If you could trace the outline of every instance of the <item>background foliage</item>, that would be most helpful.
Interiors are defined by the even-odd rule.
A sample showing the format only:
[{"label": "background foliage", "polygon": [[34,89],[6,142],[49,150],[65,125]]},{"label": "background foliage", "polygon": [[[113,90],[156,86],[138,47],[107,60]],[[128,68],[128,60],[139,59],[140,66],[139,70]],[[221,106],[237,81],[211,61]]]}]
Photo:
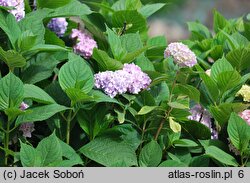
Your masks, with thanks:
[{"label": "background foliage", "polygon": [[[153,14],[166,5],[165,3],[155,3],[151,1],[129,0],[110,1],[44,0],[37,0],[36,11],[26,0],[26,17],[17,23],[14,16],[1,7],[0,12],[0,120],[0,165],[5,166],[137,166],[143,167],[190,166],[249,166],[250,145],[250,126],[237,114],[250,106],[236,95],[243,85],[249,83],[250,33],[250,15],[234,19],[227,20],[217,11],[213,11],[214,23],[212,31],[198,22],[188,22],[188,27],[191,34],[190,39],[182,41],[197,55],[198,64],[191,68],[181,68],[173,62],[173,58],[164,58],[164,51],[168,44],[163,36],[149,38],[147,19]],[[122,69],[123,64],[133,62],[153,79],[149,90],[144,90],[137,95],[125,94],[112,98],[94,87],[94,74],[102,71]],[[77,28],[78,24],[69,17],[78,17],[84,24],[85,28],[92,34],[98,46],[89,60],[73,53],[72,42],[69,38],[72,28]],[[211,139],[211,129],[198,121],[189,120],[190,110],[195,104],[200,104],[206,108],[212,116],[214,126],[219,134],[219,139]],[[47,28],[47,23],[54,17],[66,17],[69,24],[66,34],[61,38]],[[34,122],[35,128],[31,138],[25,138],[20,134],[19,126],[27,122]],[[228,149],[228,139],[240,154],[236,155]],[[24,111],[19,109],[22,101],[32,106]],[[8,144],[16,136],[20,140],[15,143]],[[211,68],[211,77],[204,72]]]}]

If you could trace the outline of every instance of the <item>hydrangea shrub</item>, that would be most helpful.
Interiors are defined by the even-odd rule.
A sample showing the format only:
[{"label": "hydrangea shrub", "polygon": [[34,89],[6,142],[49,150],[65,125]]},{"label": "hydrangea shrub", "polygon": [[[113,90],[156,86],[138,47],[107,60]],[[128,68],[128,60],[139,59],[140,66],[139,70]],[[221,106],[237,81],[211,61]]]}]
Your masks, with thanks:
[{"label": "hydrangea shrub", "polygon": [[[164,3],[145,4],[139,0],[133,1],[120,0],[113,4],[113,1],[91,3],[74,0],[45,0],[29,1],[0,0],[0,166],[92,166],[125,167],[202,166],[250,166],[250,103],[249,90],[250,66],[249,62],[250,54],[250,15],[227,21],[217,10],[213,12],[214,20],[213,31],[198,22],[187,22],[191,38],[168,44],[164,36],[149,37],[147,19],[165,5]],[[42,155],[47,151],[47,156]],[[227,155],[222,158],[221,154]]]}]

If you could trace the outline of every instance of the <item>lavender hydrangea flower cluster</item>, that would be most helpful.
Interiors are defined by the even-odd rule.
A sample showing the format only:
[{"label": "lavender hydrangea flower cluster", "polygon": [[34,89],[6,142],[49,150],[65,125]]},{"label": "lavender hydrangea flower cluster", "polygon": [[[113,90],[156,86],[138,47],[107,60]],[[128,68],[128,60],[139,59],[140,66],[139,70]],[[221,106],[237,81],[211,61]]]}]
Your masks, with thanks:
[{"label": "lavender hydrangea flower cluster", "polygon": [[188,119],[200,122],[201,123],[208,127],[211,131],[211,139],[218,139],[218,133],[214,127],[213,128],[211,119],[212,117],[209,112],[205,109],[199,104],[198,104],[194,106],[190,109],[190,111],[191,115],[187,117],[189,118]]},{"label": "lavender hydrangea flower cluster", "polygon": [[65,33],[67,29],[68,23],[66,20],[66,18],[61,17],[59,18],[52,18],[50,22],[49,22],[47,26],[51,31],[55,32],[58,37],[63,37],[63,36]]},{"label": "lavender hydrangea flower cluster", "polygon": [[13,7],[15,8],[13,10],[9,10],[9,12],[15,16],[17,21],[21,21],[20,20],[25,17],[25,9],[24,0],[0,0],[0,6],[4,6]]},{"label": "lavender hydrangea flower cluster", "polygon": [[82,56],[86,59],[88,59],[92,56],[94,47],[95,48],[97,48],[97,44],[95,40],[85,31],[80,30],[76,29],[72,29],[72,30],[71,38],[77,40],[77,42],[73,48],[75,53],[76,53]]},{"label": "lavender hydrangea flower cluster", "polygon": [[164,56],[165,58],[169,57],[173,57],[175,63],[180,67],[192,67],[197,64],[196,56],[195,55],[187,46],[182,43],[176,42],[168,45],[164,52]]},{"label": "lavender hydrangea flower cluster", "polygon": [[94,79],[95,77],[95,86],[96,88],[104,90],[104,92],[112,98],[114,98],[116,95],[126,93],[126,92],[134,94],[138,94],[142,89],[146,89],[150,84],[151,83],[151,79],[149,77],[146,73],[142,72],[141,68],[136,65],[133,63],[131,64],[124,64],[124,66],[122,70],[112,71],[98,72],[100,73],[95,74]]},{"label": "lavender hydrangea flower cluster", "polygon": [[[34,128],[34,124],[32,122],[29,122],[21,124],[19,130],[23,132],[23,136],[25,137],[29,137],[33,136],[30,134],[35,130]],[[21,111],[22,110],[25,110],[30,106],[25,103],[23,101],[20,106]]]}]

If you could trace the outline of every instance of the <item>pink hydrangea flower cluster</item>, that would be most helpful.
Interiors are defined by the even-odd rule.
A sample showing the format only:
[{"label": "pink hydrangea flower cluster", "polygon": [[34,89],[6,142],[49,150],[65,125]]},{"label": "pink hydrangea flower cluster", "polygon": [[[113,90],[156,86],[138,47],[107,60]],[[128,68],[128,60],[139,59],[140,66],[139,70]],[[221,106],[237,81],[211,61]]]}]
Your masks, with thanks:
[{"label": "pink hydrangea flower cluster", "polygon": [[58,37],[63,37],[63,36],[65,33],[67,29],[68,23],[66,20],[66,18],[61,17],[59,18],[52,18],[50,22],[49,22],[47,26],[51,31],[55,32]]},{"label": "pink hydrangea flower cluster", "polygon": [[0,6],[4,6],[13,7],[15,8],[13,10],[9,10],[9,12],[15,16],[17,21],[19,21],[23,18],[25,17],[25,9],[24,0],[0,0]]},{"label": "pink hydrangea flower cluster", "polygon": [[124,66],[122,70],[112,71],[98,72],[100,73],[95,74],[94,79],[95,77],[95,86],[96,88],[104,90],[104,92],[112,98],[114,98],[116,95],[121,94],[128,92],[128,93],[137,94],[143,89],[145,89],[150,85],[151,81],[150,77],[146,74],[147,73],[142,72],[141,68],[136,65],[133,63],[131,64],[124,64]]},{"label": "pink hydrangea flower cluster", "polygon": [[88,59],[92,56],[94,47],[95,48],[97,48],[97,44],[95,40],[85,31],[80,30],[76,29],[72,29],[71,39],[72,38],[77,40],[77,42],[73,48],[75,53],[76,53],[82,56],[86,59]]},{"label": "pink hydrangea flower cluster", "polygon": [[[29,137],[33,136],[30,134],[35,130],[34,127],[34,123],[30,122],[25,123],[21,124],[19,130],[23,132],[23,136],[25,137]],[[25,110],[30,106],[25,103],[23,101],[20,106],[21,111],[22,110]]]},{"label": "pink hydrangea flower cluster", "polygon": [[211,131],[211,139],[218,139],[218,133],[214,127],[213,128],[211,119],[212,117],[209,112],[205,109],[199,104],[198,104],[194,106],[190,109],[190,111],[191,115],[187,117],[189,118],[188,119],[200,122],[201,123],[208,127]]},{"label": "pink hydrangea flower cluster", "polygon": [[164,52],[164,56],[165,58],[169,57],[173,57],[175,63],[180,67],[192,67],[197,64],[196,56],[187,46],[182,43],[176,42],[168,45]]},{"label": "pink hydrangea flower cluster", "polygon": [[242,111],[244,112],[239,113],[239,116],[243,119],[250,125],[250,110],[248,109],[246,110]]}]

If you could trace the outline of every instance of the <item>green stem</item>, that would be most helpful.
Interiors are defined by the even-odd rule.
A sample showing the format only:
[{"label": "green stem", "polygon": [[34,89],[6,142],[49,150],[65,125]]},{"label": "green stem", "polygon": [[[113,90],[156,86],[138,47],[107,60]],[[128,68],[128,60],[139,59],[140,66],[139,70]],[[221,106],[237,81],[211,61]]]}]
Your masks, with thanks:
[{"label": "green stem", "polygon": [[71,116],[71,121],[74,119],[77,114],[77,113],[79,110],[78,108],[74,113],[72,117]]},{"label": "green stem", "polygon": [[63,118],[66,122],[67,123],[66,134],[66,143],[69,144],[70,140],[70,134],[71,126],[71,122],[75,117],[78,111],[77,109],[73,115],[72,116],[72,111],[74,110],[70,110],[68,117],[66,118],[63,113],[60,113]]},{"label": "green stem", "polygon": [[162,119],[159,126],[155,135],[154,139],[156,142],[162,129],[165,121],[167,120],[173,108],[171,106],[170,109],[166,111],[166,114]]},{"label": "green stem", "polygon": [[249,157],[248,156],[243,164],[243,166],[247,166],[246,165],[248,161]]},{"label": "green stem", "polygon": [[10,120],[8,120],[7,123],[7,128],[5,134],[5,141],[4,145],[5,151],[5,159],[4,160],[5,166],[8,166],[8,158],[9,152],[8,154],[9,148],[9,135],[10,131],[9,133],[10,129]]},{"label": "green stem", "polygon": [[70,138],[70,130],[71,120],[72,110],[70,110],[67,120],[66,119],[67,125],[66,138],[66,142],[69,146]]},{"label": "green stem", "polygon": [[[165,122],[168,118],[170,114],[173,109],[171,106],[170,109],[166,111],[165,115],[162,119],[155,135],[154,140],[157,140],[162,129]],[[171,102],[172,101],[173,93],[177,80],[177,77],[179,73],[179,71],[177,71],[177,72],[174,79],[171,89],[169,97],[169,102]]]},{"label": "green stem", "polygon": [[185,84],[186,84],[189,78],[190,74],[188,73],[185,79]]},{"label": "green stem", "polygon": [[6,132],[6,130],[1,127],[0,126],[0,130],[4,132],[5,134]]},{"label": "green stem", "polygon": [[67,129],[66,138],[66,142],[69,146],[70,138],[70,123],[71,125],[70,121],[67,121]]},{"label": "green stem", "polygon": [[63,118],[66,122],[67,120],[67,119],[61,111],[60,114]]},{"label": "green stem", "polygon": [[125,118],[125,122],[128,122],[135,126],[137,128],[139,128],[137,129],[141,131],[143,130],[139,127],[141,126],[139,126],[134,122],[130,120],[126,119]]},{"label": "green stem", "polygon": [[5,151],[5,148],[0,146],[0,149],[3,151]]},{"label": "green stem", "polygon": [[84,166],[87,167],[87,163],[88,164],[92,161],[86,157],[85,162],[86,162]]},{"label": "green stem", "polygon": [[144,136],[146,131],[146,127],[147,121],[144,121],[142,132],[141,139],[140,149],[139,147],[141,153],[143,141],[144,140]]}]

